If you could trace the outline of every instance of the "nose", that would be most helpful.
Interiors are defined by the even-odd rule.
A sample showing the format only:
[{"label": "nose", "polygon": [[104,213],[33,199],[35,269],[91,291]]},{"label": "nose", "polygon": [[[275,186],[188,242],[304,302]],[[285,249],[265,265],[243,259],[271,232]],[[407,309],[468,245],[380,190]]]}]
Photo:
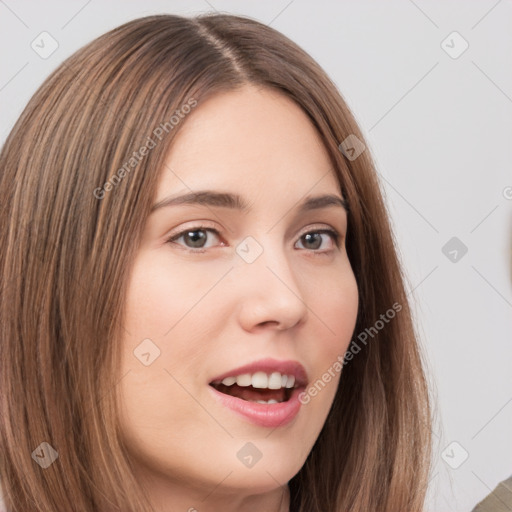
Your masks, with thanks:
[{"label": "nose", "polygon": [[305,321],[308,311],[303,291],[299,285],[298,275],[293,270],[283,248],[271,247],[269,241],[256,260],[251,263],[240,261],[237,271],[241,304],[239,311],[239,322],[245,330],[251,331],[260,326],[271,325],[280,330],[289,329]]}]

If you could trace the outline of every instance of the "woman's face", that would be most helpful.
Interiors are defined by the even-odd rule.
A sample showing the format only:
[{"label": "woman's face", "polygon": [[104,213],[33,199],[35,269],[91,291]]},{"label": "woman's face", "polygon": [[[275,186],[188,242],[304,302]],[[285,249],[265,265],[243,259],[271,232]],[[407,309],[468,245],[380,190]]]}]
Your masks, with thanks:
[{"label": "woman's face", "polygon": [[[184,488],[196,501],[186,505],[201,510],[201,504],[227,495],[250,496],[268,493],[286,484],[300,469],[318,437],[334,399],[340,376],[338,372],[303,406],[296,395],[322,378],[345,353],[355,327],[358,299],[356,281],[345,249],[347,214],[343,207],[333,202],[302,209],[307,199],[324,195],[343,197],[326,151],[310,120],[292,101],[272,90],[247,87],[239,91],[220,94],[198,105],[183,122],[161,173],[155,203],[201,191],[237,195],[247,207],[244,211],[219,198],[197,203],[178,202],[156,208],[148,219],[136,260],[129,276],[122,374],[120,385],[123,436],[139,472],[155,485],[155,496],[169,490],[176,498]],[[264,404],[252,401],[271,398],[279,403]],[[210,385],[227,376],[224,385]],[[339,233],[338,245],[330,230]]]}]

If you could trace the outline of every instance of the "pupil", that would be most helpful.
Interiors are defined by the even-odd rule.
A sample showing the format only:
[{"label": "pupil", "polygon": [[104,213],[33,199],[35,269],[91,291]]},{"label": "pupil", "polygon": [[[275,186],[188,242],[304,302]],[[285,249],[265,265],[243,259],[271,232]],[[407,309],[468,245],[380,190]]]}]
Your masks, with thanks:
[{"label": "pupil", "polygon": [[309,241],[311,241],[315,236],[317,239],[318,244],[314,247],[312,248],[316,249],[320,247],[321,243],[321,238],[319,233],[311,234],[311,233],[305,235],[306,243]]},{"label": "pupil", "polygon": [[[193,247],[202,247],[201,240],[203,243],[206,238],[204,231],[200,230],[194,230],[196,231],[191,231],[187,232],[186,237],[189,237],[189,240],[192,240]],[[197,233],[201,234],[198,236],[194,236],[194,234],[198,234]]]}]

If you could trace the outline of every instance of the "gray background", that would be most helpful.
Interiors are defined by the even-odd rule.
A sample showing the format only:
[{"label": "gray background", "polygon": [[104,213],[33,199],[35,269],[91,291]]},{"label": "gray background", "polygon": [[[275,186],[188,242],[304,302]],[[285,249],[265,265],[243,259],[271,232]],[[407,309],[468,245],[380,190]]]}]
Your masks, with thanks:
[{"label": "gray background", "polygon": [[[311,54],[332,77],[355,114],[375,158],[391,214],[433,388],[437,398],[435,465],[430,479],[428,511],[468,511],[512,471],[511,311],[512,225],[512,2],[501,0],[455,2],[415,0],[340,2],[314,1],[156,1],[0,1],[0,109],[0,134],[2,144],[18,116],[43,79],[66,57],[97,36],[133,18],[156,13],[192,14],[212,10],[252,16],[284,33]],[[42,45],[40,34],[45,30],[59,43],[56,51],[45,59],[33,50],[30,43]],[[444,246],[455,236],[454,245]],[[454,58],[466,45],[468,50]]]}]

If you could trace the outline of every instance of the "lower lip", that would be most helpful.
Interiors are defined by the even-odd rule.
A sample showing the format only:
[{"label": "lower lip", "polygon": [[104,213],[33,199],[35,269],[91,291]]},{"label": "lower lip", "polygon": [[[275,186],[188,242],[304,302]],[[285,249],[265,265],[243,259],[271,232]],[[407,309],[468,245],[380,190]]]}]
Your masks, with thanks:
[{"label": "lower lip", "polygon": [[263,404],[248,401],[225,394],[218,391],[213,386],[208,386],[215,398],[225,406],[231,409],[257,425],[265,427],[274,428],[287,425],[296,417],[302,405],[298,397],[300,393],[304,388],[294,388],[292,393],[288,401],[272,404]]}]

